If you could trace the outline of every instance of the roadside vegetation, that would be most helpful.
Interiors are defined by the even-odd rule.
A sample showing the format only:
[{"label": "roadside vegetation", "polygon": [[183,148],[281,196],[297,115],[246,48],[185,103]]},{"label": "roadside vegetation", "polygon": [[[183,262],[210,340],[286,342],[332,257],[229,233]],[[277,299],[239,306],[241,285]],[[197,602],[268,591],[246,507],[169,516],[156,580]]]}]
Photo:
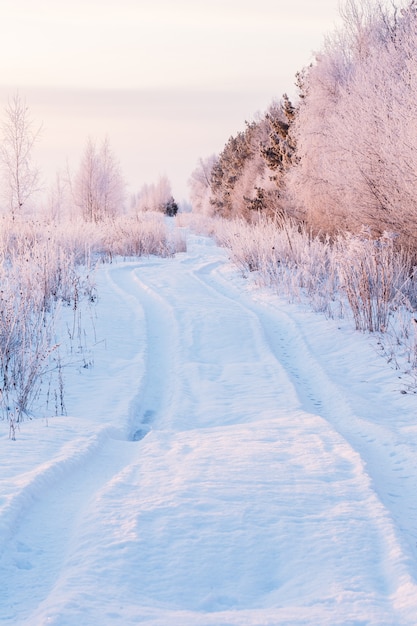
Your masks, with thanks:
[{"label": "roadside vegetation", "polygon": [[168,230],[161,213],[149,213],[141,215],[109,218],[98,222],[85,222],[83,218],[57,222],[46,219],[13,218],[4,216],[0,221],[0,416],[8,420],[11,437],[15,436],[16,427],[25,416],[29,418],[34,405],[43,404],[51,415],[65,412],[64,389],[64,366],[68,359],[62,352],[55,332],[56,322],[64,306],[70,310],[73,322],[68,329],[69,340],[75,345],[74,352],[79,351],[82,323],[80,319],[83,301],[94,303],[96,296],[94,271],[98,264],[111,261],[120,256],[127,258],[151,255],[169,256],[185,248],[185,241]]},{"label": "roadside vegetation", "polygon": [[327,38],[312,64],[300,70],[295,79],[297,94],[294,102],[285,94],[235,136],[229,138],[220,154],[200,159],[189,181],[192,204],[201,227],[214,234],[220,243],[230,249],[231,258],[246,276],[255,271],[257,280],[294,300],[308,298],[313,308],[331,317],[351,317],[356,330],[378,333],[381,350],[395,367],[406,369],[414,381],[417,374],[416,314],[417,212],[416,196],[417,180],[417,60],[417,4],[415,0],[399,3],[374,0],[345,0],[341,9],[343,26]]},{"label": "roadside vegetation", "polygon": [[230,259],[244,278],[262,288],[266,287],[291,302],[302,303],[331,319],[349,320],[356,330],[373,334],[378,351],[403,377],[402,391],[417,393],[417,283],[413,263],[403,249],[398,250],[392,237],[385,235],[373,239],[367,230],[357,235],[346,232],[333,239],[312,235],[310,231],[291,221],[281,222],[279,227],[272,218],[260,216],[258,220],[249,222],[241,218],[229,219],[180,214],[179,224],[215,238],[216,242],[228,250]]},{"label": "roadside vegetation", "polygon": [[175,215],[178,209],[167,180],[148,189],[148,201],[143,204],[143,190],[127,207],[124,179],[107,137],[99,146],[89,138],[76,173],[57,174],[55,183],[47,195],[40,193],[38,170],[32,160],[32,150],[41,129],[35,129],[25,102],[17,92],[8,102],[3,112],[2,141],[0,152],[2,207],[0,218],[0,417],[8,422],[10,437],[14,439],[20,422],[34,413],[37,406],[53,415],[65,413],[64,376],[68,355],[61,352],[60,340],[56,335],[56,324],[64,306],[71,311],[72,322],[68,327],[68,337],[75,355],[82,348],[82,302],[95,302],[94,270],[97,265],[121,256],[127,258],[148,255],[169,256],[185,248],[185,240],[177,233],[168,228],[165,217]]}]

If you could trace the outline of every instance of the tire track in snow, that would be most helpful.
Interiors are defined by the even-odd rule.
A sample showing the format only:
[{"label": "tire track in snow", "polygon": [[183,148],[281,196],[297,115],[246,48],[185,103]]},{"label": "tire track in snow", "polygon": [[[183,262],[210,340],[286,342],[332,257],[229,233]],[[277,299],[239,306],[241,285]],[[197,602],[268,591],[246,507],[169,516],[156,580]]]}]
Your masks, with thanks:
[{"label": "tire track in snow", "polygon": [[[282,609],[290,616],[300,604],[300,587],[310,593],[302,623],[311,623],[310,610],[324,616],[317,604],[327,604],[334,613],[331,584],[336,584],[344,610],[349,606],[349,592],[365,598],[353,610],[359,624],[361,606],[375,607],[371,624],[382,624],[376,613],[399,615],[391,606],[392,585],[408,584],[398,543],[368,485],[364,465],[348,437],[339,436],[341,421],[350,417],[361,435],[367,431],[315,356],[295,322],[279,310],[270,311],[242,296],[220,276],[220,263],[206,253],[189,258],[109,268],[106,272],[114,290],[132,310],[138,306],[144,310],[147,338],[145,371],[132,402],[127,433],[131,439],[145,426],[155,431],[140,444],[110,439],[84,463],[63,474],[59,483],[42,492],[13,533],[0,566],[10,600],[0,620],[35,625],[31,615],[48,614],[51,596],[59,618],[59,599],[69,593],[64,568],[70,562],[72,593],[87,600],[93,588],[87,588],[84,597],[76,585],[77,568],[83,557],[84,542],[94,540],[95,531],[77,533],[83,518],[103,529],[100,546],[105,546],[108,506],[115,494],[120,504],[120,514],[134,531],[131,578],[133,598],[145,591],[158,607],[167,607],[167,613],[155,618],[155,624],[179,624],[179,613],[165,620],[169,609],[182,610],[188,623],[276,623],[273,616]],[[320,596],[322,582],[309,580],[317,564],[330,589]],[[351,537],[359,553],[344,563],[340,544],[348,551]],[[268,619],[244,612],[255,607],[269,607]],[[356,499],[365,508],[375,503],[375,517],[367,508],[356,518]],[[353,511],[353,525],[344,533],[343,525]],[[135,492],[137,511],[125,506]],[[380,535],[389,544],[383,548],[372,543]],[[354,571],[365,588],[355,588]],[[369,546],[362,550],[369,524]],[[372,561],[372,547],[383,554]],[[172,559],[161,553],[161,540]],[[198,560],[203,545],[206,562]],[[341,414],[336,425],[335,402]],[[126,623],[118,616],[108,623]],[[270,472],[261,456],[268,455]],[[88,566],[83,581],[90,581]],[[329,466],[335,474],[326,477]],[[378,572],[380,564],[389,571]],[[362,567],[362,553],[368,561]]]},{"label": "tire track in snow", "polygon": [[[178,332],[177,323],[172,307],[167,300],[146,284],[144,276],[146,266],[138,266],[134,264],[128,273],[125,266],[113,268],[107,272],[114,289],[133,307],[140,307],[144,310],[146,328],[145,369],[144,377],[138,386],[137,392],[132,403],[129,417],[128,438],[137,441],[143,438],[155,425],[160,427],[160,422],[173,411],[175,402],[181,395],[181,380],[177,377]],[[147,262],[146,267],[153,267]],[[161,263],[156,262],[157,267]]]},{"label": "tire track in snow", "polygon": [[[132,444],[106,436],[99,446],[94,445],[88,454],[80,455],[75,454],[62,463],[62,467],[57,463],[50,463],[50,472],[42,471],[36,485],[31,486],[30,502],[19,509],[19,515],[10,531],[0,559],[0,622],[7,621],[16,624],[36,624],[31,619],[32,612],[54,592],[54,588],[65,568],[66,560],[70,557],[73,543],[76,539],[77,526],[85,511],[94,500],[96,493],[126,467],[132,457]],[[26,500],[30,497],[25,493]]]},{"label": "tire track in snow", "polygon": [[[77,528],[101,492],[105,492],[108,484],[113,484],[137,456],[137,445],[131,442],[142,438],[172,406],[173,398],[178,391],[175,376],[175,319],[168,304],[136,277],[137,263],[130,266],[109,266],[103,270],[113,291],[133,310],[143,308],[146,320],[146,362],[145,373],[130,404],[129,415],[123,416],[127,421],[126,428],[121,422],[119,429],[113,426],[105,427],[84,442],[80,440],[63,448],[60,455],[35,470],[26,483],[11,499],[8,507],[3,510],[0,521],[3,542],[0,557],[0,621],[30,624],[43,606],[59,587],[61,578],[65,577],[66,563],[71,563],[72,569],[83,556],[78,545]],[[123,441],[123,429],[128,439]]]},{"label": "tire track in snow", "polygon": [[[301,407],[306,412],[304,425],[299,396],[293,391],[301,389],[286,372],[272,345],[258,312],[239,297],[232,297],[230,288],[223,293],[207,280],[219,263],[196,258],[192,261],[160,264],[157,271],[144,265],[129,275],[118,273],[117,283],[128,294],[132,294],[132,285],[136,282],[138,299],[144,307],[148,323],[148,371],[142,391],[145,407],[158,403],[156,411],[154,441],[164,441],[163,448],[171,455],[181,432],[194,429],[196,433],[184,434],[189,444],[181,447],[168,491],[179,489],[183,448],[193,451],[193,442],[200,438],[200,445],[219,436],[217,448],[222,450],[223,475],[233,475],[237,468],[228,462],[228,447],[223,440],[223,430],[229,428],[230,438],[242,436],[243,428],[252,429],[254,446],[258,447],[256,424],[268,431],[268,418],[279,433],[279,419],[284,419],[282,449],[294,436],[294,430],[305,444],[306,459],[288,457],[294,468],[300,461],[300,475],[309,467],[314,475],[325,473],[326,462],[314,450],[315,444],[326,459],[335,458],[336,477],[322,479],[327,496],[308,495],[307,519],[316,506],[328,506],[340,539],[340,526],[346,512],[334,514],[331,503],[333,496],[340,507],[354,510],[356,499],[364,508],[363,516],[370,526],[370,543],[375,545],[382,534],[390,543],[395,544],[378,503],[371,492],[359,458],[351,448],[324,419],[311,419],[317,413],[304,397]],[[169,603],[172,582],[170,564],[159,560],[158,541],[183,538],[185,551],[188,532],[195,538],[195,530],[182,520],[179,507],[162,506],[162,518],[153,524],[152,515],[139,513],[141,535],[148,537],[146,545],[141,545],[142,555],[153,571],[137,573],[138,587],[157,602]],[[172,546],[172,561],[178,560],[177,592],[183,603],[179,608],[196,610],[206,605],[203,592],[205,581],[199,570],[194,573],[202,588],[195,587],[192,599],[188,593],[188,570],[195,565],[195,554],[178,554]],[[392,576],[398,559],[377,545],[374,579],[369,585],[375,593],[388,597],[401,574]],[[213,603],[235,604],[241,609],[260,599],[265,589],[272,590],[276,584],[274,568],[271,563],[271,571],[266,574],[258,592],[248,602],[226,597],[218,601],[218,588],[212,592]],[[322,547],[332,563],[337,553],[324,537],[312,549],[312,563]],[[231,513],[227,514],[214,495],[219,485],[214,483],[207,510],[216,507],[230,524]],[[289,519],[286,511],[284,517],[293,539],[297,538],[297,520]],[[163,478],[164,458],[151,456],[157,473]],[[360,530],[351,529],[347,535],[360,543],[365,524],[360,524]],[[236,560],[243,548],[237,540],[230,552]],[[222,465],[213,448],[209,463]],[[305,476],[293,478],[303,492]],[[155,497],[164,501],[158,488],[150,482]],[[298,541],[306,548],[310,539],[302,534]],[[263,443],[272,455],[274,446],[272,440]],[[204,524],[205,516],[197,513],[195,523]],[[218,548],[214,538],[209,540],[213,554]],[[204,569],[215,568],[216,560],[204,564]],[[158,428],[172,431],[158,438]],[[161,527],[171,530],[158,539]],[[191,468],[191,480],[196,463],[194,453]],[[262,509],[260,494],[254,508]],[[386,566],[387,572],[377,572],[381,563]],[[363,573],[360,563],[355,563],[354,570]],[[255,525],[250,532],[260,541]],[[294,423],[293,427],[285,416],[287,410]],[[251,512],[251,501],[241,503]],[[255,466],[262,476],[262,462]],[[368,507],[375,506],[375,520]],[[171,391],[159,389],[163,382]],[[263,552],[268,553],[267,544],[261,544]],[[177,397],[171,393],[174,388],[179,391]],[[281,507],[277,501],[277,517]]]},{"label": "tire track in snow", "polygon": [[368,420],[366,401],[362,407],[362,414],[354,410],[346,392],[335,382],[325,365],[317,359],[307,337],[298,323],[286,313],[278,308],[271,308],[250,299],[230,285],[218,271],[221,266],[209,265],[198,270],[201,279],[227,298],[233,293],[243,306],[253,311],[261,323],[268,343],[277,360],[284,365],[299,398],[303,410],[319,415],[325,419],[331,428],[338,432],[361,459],[364,474],[368,476],[371,484],[392,525],[392,532],[386,542],[395,560],[399,563],[403,582],[409,576],[412,581],[411,588],[417,583],[417,506],[415,500],[417,481],[417,451],[406,439],[384,425]]},{"label": "tire track in snow", "polygon": [[[182,399],[188,394],[192,401],[186,409],[197,415],[199,411],[198,392],[203,391],[206,403],[210,395],[207,391],[209,382],[212,395],[219,401],[213,404],[213,410],[196,420],[195,427],[232,423],[249,418],[234,414],[233,396],[247,392],[248,413],[259,418],[252,400],[274,395],[281,387],[285,392],[287,405],[277,392],[270,406],[294,409],[296,405],[304,411],[320,416],[327,421],[329,432],[340,434],[356,458],[364,487],[371,494],[369,481],[372,477],[361,449],[328,419],[334,414],[335,401],[344,419],[354,419],[351,409],[343,400],[340,392],[314,358],[293,321],[288,316],[275,311],[269,316],[254,304],[250,304],[238,293],[231,294],[233,290],[219,279],[218,269],[222,263],[197,258],[191,263],[189,258],[169,269],[165,276],[163,266],[156,279],[153,271],[148,278],[144,267],[138,284],[153,302],[153,312],[156,317],[155,304],[169,309],[175,321],[176,337],[181,336],[183,345],[176,345],[177,356],[176,369],[181,379],[190,379],[192,383],[183,386]],[[392,510],[387,507],[377,490],[380,502],[374,501],[378,512],[375,524],[379,538],[378,550],[383,554],[388,579],[392,579],[393,569],[399,574],[390,592],[405,582],[411,569],[405,566],[406,559],[399,548],[398,535],[391,524]],[[241,384],[239,388],[227,381],[231,360],[250,365],[240,372]],[[217,354],[218,362],[205,362],[204,343],[210,333],[214,340],[210,348],[210,355]],[[228,330],[241,336],[241,345],[232,344],[228,350],[227,339]],[[173,411],[175,429],[186,427]],[[187,367],[197,366],[192,375],[187,377]],[[203,320],[204,312],[210,311],[208,320]],[[191,328],[198,332],[186,337]],[[193,301],[183,300],[191,293]],[[261,369],[255,367],[262,357]],[[263,377],[266,383],[263,387],[259,385]],[[236,381],[236,369],[231,377]],[[202,344],[199,340],[200,334],[204,337]],[[277,329],[277,318],[282,326]],[[386,508],[377,508],[382,503]],[[233,313],[232,321],[227,319]],[[304,355],[300,364],[300,354]],[[176,279],[171,277],[176,272]]]},{"label": "tire track in snow", "polygon": [[[122,438],[128,416],[122,413],[119,418],[115,415],[112,424],[90,428],[88,434],[84,434],[74,417],[74,428],[69,429],[74,438],[66,442],[52,458],[14,480],[16,490],[0,513],[0,622],[32,624],[31,614],[53,594],[73,550],[77,554],[77,526],[90,506],[94,503],[97,494],[117,477],[137,454],[134,444]],[[124,410],[128,402],[121,403],[112,396],[112,369],[107,371],[99,412],[103,411],[107,402],[113,402],[113,410]],[[122,354],[120,361],[116,366],[123,370],[127,362],[131,368],[137,346],[132,346],[129,351],[130,355]],[[62,438],[61,427],[65,431],[64,422],[72,418],[56,418],[51,428],[56,427]],[[134,297],[129,304],[134,314],[131,320],[135,319],[138,302]],[[112,289],[120,296],[113,282]],[[84,380],[80,379],[79,384],[84,384]]]},{"label": "tire track in snow", "polygon": [[[396,588],[407,582],[408,573],[403,563],[404,559],[398,548],[397,538],[384,509],[373,493],[362,460],[346,438],[341,439],[340,432],[325,419],[325,411],[330,406],[325,391],[328,381],[323,372],[315,373],[312,385],[308,377],[315,363],[291,320],[275,311],[268,320],[255,304],[251,304],[219,280],[220,262],[196,257],[191,261],[189,257],[168,267],[161,265],[158,275],[152,271],[147,274],[146,267],[141,268],[137,283],[148,302],[145,306],[158,318],[158,307],[169,311],[175,327],[176,347],[176,380],[185,381],[181,392],[182,402],[188,395],[187,419],[183,420],[179,411],[172,411],[170,426],[175,430],[190,428],[212,428],[223,424],[236,425],[251,420],[260,420],[260,412],[255,404],[267,400],[272,413],[287,409],[293,412],[297,409],[322,418],[322,423],[315,434],[317,445],[327,454],[346,447],[346,458],[351,458],[358,474],[357,483],[359,500],[367,493],[364,512],[370,526],[370,542],[376,549],[375,560],[383,570],[378,574],[381,593],[395,596]],[[240,394],[239,407],[244,393],[246,394],[243,404],[249,408],[246,414],[236,414],[233,398]],[[218,400],[204,412],[199,404],[210,403],[211,396]],[[304,367],[300,367],[297,354],[303,353]],[[247,367],[240,369],[237,377],[236,364],[241,368],[243,363]],[[154,342],[154,347],[161,352],[161,345]],[[239,377],[241,384],[238,388],[234,382]],[[195,416],[195,422],[190,421],[190,414]],[[168,376],[167,380],[171,385],[173,378]],[[278,318],[282,327],[277,329]],[[368,507],[375,508],[374,515]]]},{"label": "tire track in snow", "polygon": [[[256,317],[250,310],[243,311],[241,305],[224,299],[199,279],[196,270],[204,262],[199,256],[172,262],[170,266],[162,265],[157,275],[151,270],[148,277],[146,266],[134,271],[134,279],[140,292],[138,296],[145,309],[149,325],[148,376],[141,392],[143,409],[150,409],[163,398],[164,406],[169,407],[169,419],[164,423],[177,430],[202,427],[261,418],[262,411],[269,415],[275,410],[296,408],[298,402],[285,371],[268,350]],[[245,410],[242,414],[242,396],[247,398]]]}]

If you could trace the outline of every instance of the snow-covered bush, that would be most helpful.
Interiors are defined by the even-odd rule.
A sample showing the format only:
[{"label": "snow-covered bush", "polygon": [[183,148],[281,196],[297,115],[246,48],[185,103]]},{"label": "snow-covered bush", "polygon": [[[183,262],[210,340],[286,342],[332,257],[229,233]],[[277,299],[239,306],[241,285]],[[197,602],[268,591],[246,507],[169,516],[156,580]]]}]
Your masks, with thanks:
[{"label": "snow-covered bush", "polygon": [[315,310],[324,311],[330,315],[334,314],[332,307],[337,286],[336,274],[332,265],[333,250],[328,240],[323,241],[311,235],[291,220],[281,219],[259,218],[257,222],[249,224],[244,220],[214,220],[215,236],[218,242],[230,249],[231,258],[245,277],[256,270],[257,283],[271,287],[279,293],[286,296],[292,300],[301,298],[303,293],[309,296]]},{"label": "snow-covered bush", "polygon": [[101,225],[102,238],[100,248],[102,254],[111,259],[116,256],[130,257],[155,255],[162,256],[168,256],[185,250],[185,239],[179,235],[176,231],[172,231],[168,228],[163,214],[149,211],[137,215],[107,222]]},{"label": "snow-covered bush", "polygon": [[335,261],[339,277],[341,290],[345,293],[352,311],[356,329],[363,330],[384,332],[388,326],[390,314],[394,307],[400,305],[406,295],[409,282],[409,259],[405,258],[403,253],[395,250],[393,238],[385,234],[377,240],[372,239],[365,230],[359,237],[348,234],[339,237],[335,246]]},{"label": "snow-covered bush", "polygon": [[83,288],[74,266],[74,260],[63,244],[46,225],[34,221],[14,219],[3,217],[0,221],[0,412],[14,424],[18,423],[29,410],[38,393],[45,374],[55,368],[53,364],[57,347],[54,336],[54,322],[59,301],[73,306]]}]

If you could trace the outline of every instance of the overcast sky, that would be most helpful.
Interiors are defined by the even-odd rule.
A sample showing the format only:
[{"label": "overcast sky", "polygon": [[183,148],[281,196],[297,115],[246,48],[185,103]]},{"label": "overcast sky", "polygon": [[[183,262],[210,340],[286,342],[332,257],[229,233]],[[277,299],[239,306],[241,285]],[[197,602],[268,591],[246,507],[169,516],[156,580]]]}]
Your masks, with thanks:
[{"label": "overcast sky", "polygon": [[107,134],[133,192],[164,174],[169,177],[178,201],[187,195],[186,182],[198,159],[220,151],[230,135],[244,128],[244,123],[285,92],[293,95],[295,73],[311,62],[313,53],[321,48],[325,34],[333,30],[338,20],[339,0],[94,0],[0,0],[0,105],[17,89],[27,101],[33,118],[44,126],[36,155],[47,179],[68,162],[73,169],[78,165],[88,134],[99,140]]}]

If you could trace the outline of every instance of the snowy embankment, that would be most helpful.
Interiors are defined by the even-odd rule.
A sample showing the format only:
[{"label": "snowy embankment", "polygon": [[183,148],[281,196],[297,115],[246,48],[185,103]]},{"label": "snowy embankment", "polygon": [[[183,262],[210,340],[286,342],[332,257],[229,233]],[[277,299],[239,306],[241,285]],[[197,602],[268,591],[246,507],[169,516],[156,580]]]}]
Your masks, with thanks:
[{"label": "snowy embankment", "polygon": [[99,305],[89,324],[93,354],[67,369],[66,416],[24,422],[15,442],[9,440],[5,423],[1,439],[0,534],[0,620],[1,624],[75,626],[149,624],[154,626],[229,625],[414,625],[417,621],[417,428],[415,396],[401,394],[401,380],[374,351],[368,338],[285,302],[267,292],[252,291],[227,263],[226,254],[208,239],[190,236],[188,252],[171,259],[148,259],[102,266],[98,275]]}]

